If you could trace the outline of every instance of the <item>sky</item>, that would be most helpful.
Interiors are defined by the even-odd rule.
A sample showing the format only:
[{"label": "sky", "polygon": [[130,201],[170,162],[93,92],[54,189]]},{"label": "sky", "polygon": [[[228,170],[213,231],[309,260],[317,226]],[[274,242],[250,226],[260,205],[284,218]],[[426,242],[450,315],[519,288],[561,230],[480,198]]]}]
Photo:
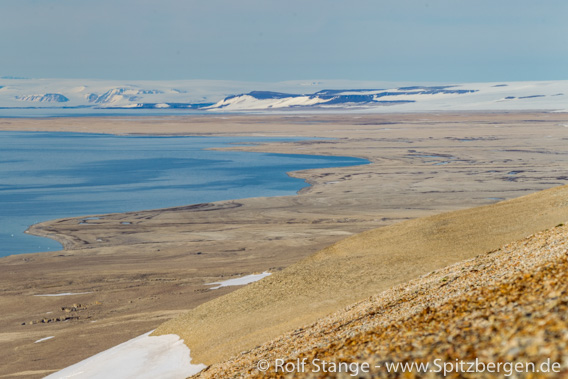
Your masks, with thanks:
[{"label": "sky", "polygon": [[0,0],[0,76],[17,76],[39,78],[87,78],[129,80],[209,79],[270,82],[290,80],[333,79],[384,81],[482,82],[488,81],[555,80],[568,79],[568,0],[279,0]]}]

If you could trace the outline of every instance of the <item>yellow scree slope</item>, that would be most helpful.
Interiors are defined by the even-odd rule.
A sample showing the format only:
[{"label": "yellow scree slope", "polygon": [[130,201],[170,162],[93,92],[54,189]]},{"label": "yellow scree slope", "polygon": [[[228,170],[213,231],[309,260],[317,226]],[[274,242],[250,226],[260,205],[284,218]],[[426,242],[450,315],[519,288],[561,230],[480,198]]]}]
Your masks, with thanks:
[{"label": "yellow scree slope", "polygon": [[282,333],[304,325],[343,307],[431,271],[486,252],[568,220],[568,186],[563,186],[500,203],[412,220],[362,233],[341,241],[261,281],[204,304],[159,327],[154,334],[179,334],[190,348],[193,362],[210,364],[221,361],[276,337]]}]

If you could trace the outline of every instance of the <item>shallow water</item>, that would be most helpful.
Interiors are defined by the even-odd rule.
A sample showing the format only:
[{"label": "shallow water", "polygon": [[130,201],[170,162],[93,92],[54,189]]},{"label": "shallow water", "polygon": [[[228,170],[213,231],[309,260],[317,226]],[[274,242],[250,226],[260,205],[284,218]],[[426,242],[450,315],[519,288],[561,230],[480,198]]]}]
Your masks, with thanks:
[{"label": "shallow water", "polygon": [[204,150],[213,147],[221,147],[230,144],[294,139],[278,139],[247,137],[188,137],[120,136],[96,134],[29,132],[0,132],[0,256],[62,249],[57,241],[24,234],[25,230],[34,223],[58,218],[160,208],[215,201],[250,197],[291,195],[307,185],[303,180],[289,177],[286,172],[313,168],[336,167],[369,163],[360,158],[276,154]]}]

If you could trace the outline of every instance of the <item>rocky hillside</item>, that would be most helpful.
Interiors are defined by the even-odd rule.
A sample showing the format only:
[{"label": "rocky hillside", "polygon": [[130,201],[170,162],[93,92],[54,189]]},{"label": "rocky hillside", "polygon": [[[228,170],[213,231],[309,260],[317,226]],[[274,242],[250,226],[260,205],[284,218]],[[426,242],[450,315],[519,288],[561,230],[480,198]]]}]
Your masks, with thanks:
[{"label": "rocky hillside", "polygon": [[[330,376],[351,377],[359,368],[358,377],[443,377],[445,367],[447,377],[568,377],[568,226],[560,224],[556,227],[531,236],[469,260],[430,273],[410,282],[393,288],[251,350],[223,363],[214,365],[199,374],[199,378],[232,377],[325,377]],[[429,364],[426,374],[418,372],[418,365],[406,374],[400,365],[397,372],[387,366],[397,364]],[[483,374],[472,372],[477,369],[468,363],[476,361],[479,368],[486,368]],[[267,366],[266,372],[258,369],[258,361]],[[280,372],[275,372],[275,362],[281,364]],[[328,374],[321,374],[326,361]],[[285,373],[283,367],[288,367],[291,372]],[[501,363],[500,368],[489,366]],[[455,363],[464,362],[460,367]]]},{"label": "rocky hillside", "polygon": [[191,350],[191,355],[196,363],[214,364],[303,326],[312,323],[357,301],[361,301],[426,274],[500,248],[505,244],[565,222],[568,218],[568,186],[562,186],[499,203],[411,220],[369,231],[349,237],[260,281],[203,304],[160,326],[154,334],[175,334],[180,336]]}]

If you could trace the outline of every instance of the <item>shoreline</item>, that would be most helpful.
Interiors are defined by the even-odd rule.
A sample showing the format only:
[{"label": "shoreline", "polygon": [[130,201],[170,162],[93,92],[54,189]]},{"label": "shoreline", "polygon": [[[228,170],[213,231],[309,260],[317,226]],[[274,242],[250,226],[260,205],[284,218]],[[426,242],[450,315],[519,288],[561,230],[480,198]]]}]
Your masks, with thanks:
[{"label": "shoreline", "polygon": [[[319,169],[296,173],[313,184],[307,192],[280,198],[256,198],[213,203],[211,211],[187,207],[109,215],[93,223],[91,232],[77,230],[72,218],[44,225],[46,233],[55,231],[73,237],[74,248],[56,253],[25,254],[0,259],[0,306],[12,312],[1,314],[0,346],[12,362],[0,371],[0,375],[33,370],[39,371],[60,369],[150,330],[179,313],[234,290],[226,287],[210,292],[203,284],[265,271],[278,272],[323,248],[356,233],[414,218],[493,203],[498,199],[508,199],[567,183],[565,171],[568,161],[568,148],[565,143],[568,114],[475,114],[469,113],[453,115],[419,114],[415,115],[295,116],[291,117],[259,116],[209,117],[205,120],[198,118],[125,120],[77,119],[0,121],[0,129],[12,128],[75,131],[113,131],[117,134],[154,132],[199,135],[280,135],[306,137],[335,137],[330,141],[231,147],[237,150],[324,155],[344,155],[370,157],[372,164],[338,169]],[[65,316],[79,317],[64,323],[54,322],[25,325],[20,323],[60,317],[67,314],[60,309],[75,304],[83,305]],[[43,293],[94,292],[75,296],[46,298],[34,297],[41,289]],[[14,349],[25,352],[29,365],[24,365]],[[98,235],[105,240],[100,246],[93,247]],[[55,338],[36,344],[32,343],[49,335]],[[523,171],[513,176],[506,174],[512,171]]]},{"label": "shoreline", "polygon": [[[108,214],[166,209],[207,202],[259,197],[287,196],[309,191],[310,181],[294,173],[301,170],[361,165],[371,163],[363,159],[345,156],[326,156],[298,154],[289,155],[253,152],[235,152],[232,147],[255,145],[273,142],[285,143],[304,139],[243,137],[201,137],[121,136],[64,132],[63,136],[54,132],[1,132],[5,140],[3,144],[13,160],[23,160],[16,169],[7,165],[6,178],[9,182],[21,180],[11,176],[12,170],[19,169],[25,175],[27,170],[48,170],[51,176],[38,178],[37,186],[28,190],[9,187],[5,193],[14,204],[3,202],[8,207],[0,222],[5,228],[0,240],[5,244],[0,250],[0,256],[47,251],[55,252],[71,248],[73,240],[70,236],[52,232],[42,232],[42,224],[68,218],[87,219]],[[62,161],[61,167],[51,167],[61,158],[77,161],[71,164]],[[60,244],[44,242],[30,236],[48,237]],[[94,173],[83,171],[94,165],[100,168]],[[43,149],[48,153],[49,165],[41,162],[44,158]],[[67,198],[58,194],[62,191],[72,195]],[[48,179],[52,176],[61,177],[61,181]],[[166,163],[151,163],[153,158]],[[33,206],[26,205],[25,201],[33,201]],[[10,144],[23,147],[11,149]],[[200,166],[213,168],[211,172]],[[78,155],[77,146],[83,151]],[[104,150],[104,158],[98,154]],[[82,225],[88,223],[77,220]],[[54,149],[59,143],[61,148]]]}]

